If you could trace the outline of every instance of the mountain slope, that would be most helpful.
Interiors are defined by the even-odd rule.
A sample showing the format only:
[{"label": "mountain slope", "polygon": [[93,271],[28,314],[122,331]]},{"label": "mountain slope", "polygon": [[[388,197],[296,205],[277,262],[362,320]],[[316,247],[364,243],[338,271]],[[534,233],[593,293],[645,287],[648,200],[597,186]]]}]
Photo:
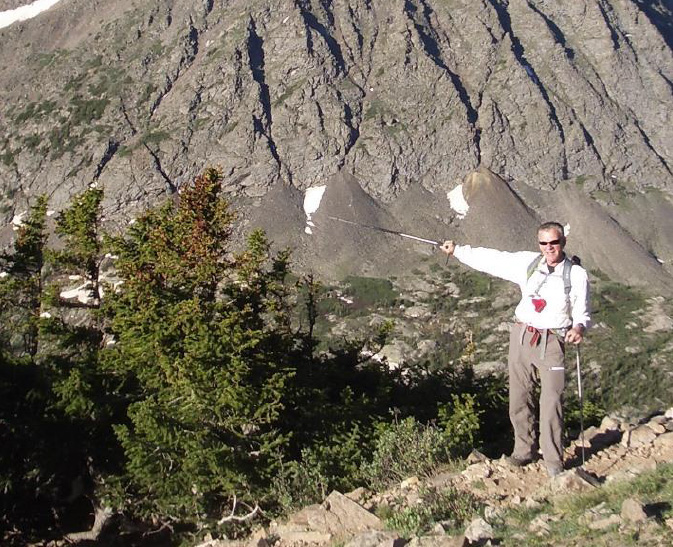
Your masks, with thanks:
[{"label": "mountain slope", "polygon": [[[74,193],[95,180],[105,187],[110,218],[123,219],[165,195],[174,193],[206,164],[222,165],[230,194],[246,208],[279,185],[300,190],[322,184],[341,171],[352,174],[366,193],[387,209],[408,193],[426,192],[440,199],[481,165],[514,186],[546,191],[578,182],[583,185],[582,199],[594,200],[597,192],[642,196],[658,188],[666,205],[658,214],[663,220],[670,211],[673,161],[671,11],[669,2],[585,0],[570,3],[524,0],[441,1],[437,0],[245,0],[188,2],[176,0],[63,1],[34,19],[0,30],[0,89],[6,100],[0,106],[3,139],[0,143],[1,210],[6,223],[37,194],[48,193],[52,207],[60,210]],[[620,216],[624,231],[640,247],[668,262],[673,258],[672,238],[660,234],[643,241],[643,226],[654,219],[633,214]],[[448,232],[455,217],[446,202],[437,204],[438,229]],[[301,228],[289,243],[300,246]],[[397,222],[413,224],[408,211]]]}]

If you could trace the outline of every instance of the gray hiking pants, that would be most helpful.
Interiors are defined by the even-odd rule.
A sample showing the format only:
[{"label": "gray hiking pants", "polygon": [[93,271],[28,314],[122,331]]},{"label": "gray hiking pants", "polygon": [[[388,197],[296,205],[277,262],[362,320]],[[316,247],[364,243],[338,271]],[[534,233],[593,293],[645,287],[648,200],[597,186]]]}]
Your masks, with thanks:
[{"label": "gray hiking pants", "polygon": [[509,415],[514,431],[515,442],[512,456],[519,459],[533,458],[536,454],[535,403],[533,396],[536,383],[540,382],[540,398],[539,403],[540,413],[539,426],[540,430],[539,443],[546,466],[561,466],[563,459],[563,425],[562,398],[565,380],[564,357],[564,345],[555,335],[549,332],[543,353],[540,342],[531,346],[534,333],[526,331],[527,326],[517,322],[511,330],[508,360],[509,374]]}]

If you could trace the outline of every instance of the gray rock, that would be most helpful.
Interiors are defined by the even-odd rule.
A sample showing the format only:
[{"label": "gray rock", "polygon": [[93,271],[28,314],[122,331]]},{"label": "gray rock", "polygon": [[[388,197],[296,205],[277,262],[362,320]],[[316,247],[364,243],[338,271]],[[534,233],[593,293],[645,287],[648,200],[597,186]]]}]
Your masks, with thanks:
[{"label": "gray rock", "polygon": [[405,309],[403,314],[407,317],[418,319],[423,318],[427,318],[430,316],[430,312],[427,306],[423,305],[415,305]]},{"label": "gray rock", "polygon": [[553,493],[566,492],[580,492],[590,490],[595,487],[580,473],[575,468],[564,472],[552,478],[550,482],[550,488]]},{"label": "gray rock", "polygon": [[629,447],[633,448],[651,444],[657,436],[657,435],[651,428],[646,425],[641,425],[624,433],[621,442],[622,446],[629,448]]},{"label": "gray rock", "polygon": [[[592,427],[585,429],[584,433],[585,447],[590,447],[596,449],[602,449],[619,442],[622,436],[621,432],[617,429],[607,429]],[[579,446],[581,442],[581,435],[580,438],[576,441]]]},{"label": "gray rock", "polygon": [[488,505],[484,509],[484,514],[486,521],[492,524],[496,522],[502,518],[502,510],[496,507]]},{"label": "gray rock", "polygon": [[529,531],[537,535],[542,536],[548,535],[551,531],[551,528],[549,524],[550,519],[548,515],[543,514],[538,516],[530,523],[529,527]]},{"label": "gray rock", "polygon": [[644,510],[642,504],[637,500],[633,498],[628,498],[622,503],[621,510],[621,518],[626,521],[631,522],[643,522],[647,520],[647,515]]},{"label": "gray rock", "polygon": [[321,505],[311,505],[290,516],[288,522],[274,525],[270,529],[270,534],[279,537],[285,544],[300,543],[312,543],[325,544],[339,538],[350,537],[361,532],[382,530],[383,526],[380,519],[352,500],[337,491],[333,491]]},{"label": "gray rock", "polygon": [[434,535],[432,536],[426,536],[413,538],[405,545],[408,547],[464,547],[465,543],[465,539],[462,537],[455,537],[443,535]]},{"label": "gray rock", "polygon": [[322,504],[322,508],[327,512],[335,517],[339,523],[338,532],[344,531],[348,533],[357,532],[367,530],[379,530],[383,529],[383,524],[379,518],[342,494],[334,490]]},{"label": "gray rock", "polygon": [[406,542],[396,534],[389,532],[377,530],[362,532],[354,537],[345,544],[345,547],[402,547]]},{"label": "gray rock", "polygon": [[492,526],[482,518],[476,518],[469,524],[464,533],[464,536],[469,545],[482,545],[487,541],[493,539],[494,535]]},{"label": "gray rock", "polygon": [[604,530],[611,527],[621,524],[621,519],[619,515],[613,514],[606,517],[598,519],[589,523],[588,527],[593,530]]},{"label": "gray rock", "polygon": [[673,448],[673,431],[669,431],[659,436],[658,436],[654,442],[654,445],[659,448]]},{"label": "gray rock", "polygon": [[606,416],[601,420],[600,431],[618,430],[617,431],[621,429],[621,424],[620,420],[619,420],[614,417],[610,416]]},{"label": "gray rock", "polygon": [[391,368],[394,368],[406,362],[413,351],[410,345],[400,340],[394,340],[390,343],[385,345],[376,355],[377,358],[386,360]]},{"label": "gray rock", "polygon": [[500,361],[486,361],[474,365],[474,371],[477,376],[489,376],[496,373],[505,373],[507,370],[507,363]]},{"label": "gray rock", "polygon": [[667,430],[665,425],[656,421],[651,420],[651,421],[646,424],[648,428],[649,428],[657,435],[664,434]]}]

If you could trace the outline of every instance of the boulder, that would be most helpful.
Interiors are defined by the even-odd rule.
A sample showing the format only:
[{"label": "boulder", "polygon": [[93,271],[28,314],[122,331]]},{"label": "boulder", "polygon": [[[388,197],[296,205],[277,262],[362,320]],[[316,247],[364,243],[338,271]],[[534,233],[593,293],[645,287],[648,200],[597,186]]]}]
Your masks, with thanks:
[{"label": "boulder", "polygon": [[290,517],[287,523],[277,525],[270,527],[270,533],[278,537],[284,544],[300,544],[307,543],[328,544],[334,541],[367,531],[376,531],[384,529],[380,519],[357,503],[337,491],[333,491],[321,505],[315,504],[304,508]]},{"label": "boulder", "polygon": [[657,421],[652,420],[646,424],[648,428],[649,428],[657,435],[664,434],[667,430],[665,424],[661,423]]},{"label": "boulder", "polygon": [[570,492],[578,492],[587,491],[593,489],[594,487],[581,472],[578,472],[578,469],[572,469],[564,472],[552,478],[550,484],[550,488],[553,493]]},{"label": "boulder", "polygon": [[657,436],[657,435],[651,428],[646,425],[641,425],[630,430],[626,431],[622,437],[622,441],[621,442],[622,446],[629,448],[636,448],[651,444]]},{"label": "boulder", "polygon": [[621,519],[619,515],[613,514],[606,517],[593,521],[588,524],[588,527],[593,530],[604,530],[610,527],[621,524]]},{"label": "boulder", "polygon": [[[344,531],[350,533],[368,530],[383,530],[383,522],[375,515],[337,491],[333,491],[323,503],[321,507],[327,513],[331,515],[338,521],[339,525],[338,531]],[[328,522],[327,518],[324,522]]]},{"label": "boulder", "polygon": [[465,544],[465,539],[462,537],[454,537],[445,535],[441,536],[434,535],[436,536],[425,536],[414,538],[408,543],[407,542],[406,547],[463,547]]},{"label": "boulder", "polygon": [[647,515],[644,510],[643,505],[637,500],[633,498],[628,498],[622,503],[621,510],[621,518],[626,521],[638,523],[639,522],[643,522],[647,520]]},{"label": "boulder", "polygon": [[[601,428],[591,427],[584,431],[585,448],[592,448],[596,450],[599,450],[616,443],[620,441],[622,434],[618,429],[614,428],[605,429]],[[578,440],[578,446],[581,441],[581,436]]]},{"label": "boulder", "polygon": [[472,546],[477,545],[483,545],[494,537],[492,526],[482,518],[476,518],[469,524],[464,533],[465,541],[466,539],[468,545]]},{"label": "boulder", "polygon": [[373,530],[360,533],[354,537],[345,544],[345,547],[401,547],[405,544],[405,540],[400,538],[396,533],[377,530]]},{"label": "boulder", "polygon": [[673,448],[673,431],[669,431],[664,433],[656,438],[653,443],[655,447],[660,448],[666,447],[669,448]]}]

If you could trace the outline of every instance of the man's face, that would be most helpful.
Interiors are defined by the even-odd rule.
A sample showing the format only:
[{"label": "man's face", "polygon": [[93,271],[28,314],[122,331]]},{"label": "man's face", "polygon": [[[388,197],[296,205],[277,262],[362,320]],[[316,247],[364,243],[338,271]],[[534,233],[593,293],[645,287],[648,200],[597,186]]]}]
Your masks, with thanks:
[{"label": "man's face", "polygon": [[540,246],[540,250],[544,256],[548,265],[554,266],[559,263],[560,263],[563,257],[563,250],[565,243],[564,237],[560,234],[558,230],[551,228],[552,229],[540,230],[538,233],[538,241]]}]

